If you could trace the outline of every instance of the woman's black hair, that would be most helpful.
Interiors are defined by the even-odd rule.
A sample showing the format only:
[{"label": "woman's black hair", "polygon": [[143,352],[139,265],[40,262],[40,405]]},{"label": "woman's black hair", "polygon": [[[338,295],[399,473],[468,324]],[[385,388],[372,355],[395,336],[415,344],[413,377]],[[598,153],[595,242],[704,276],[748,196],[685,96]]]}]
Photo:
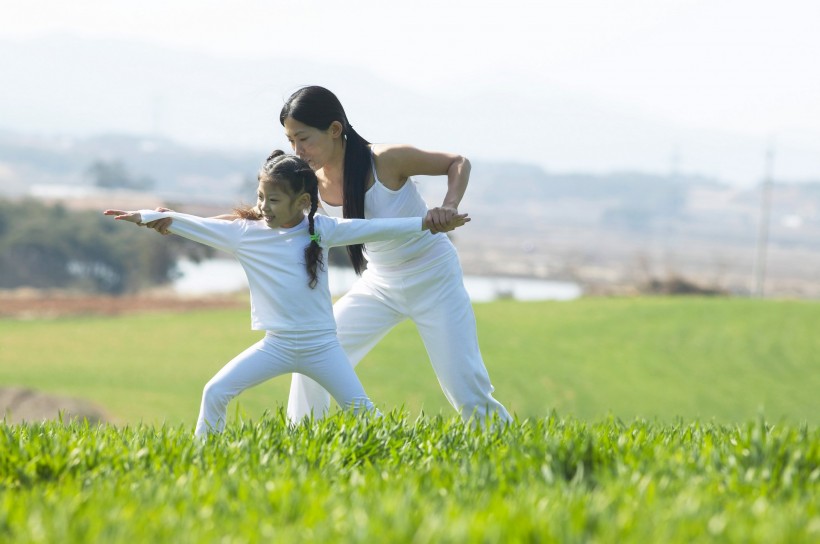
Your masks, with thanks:
[{"label": "woman's black hair", "polygon": [[[280,150],[274,150],[263,165],[258,175],[258,180],[262,182],[279,184],[292,196],[296,197],[305,191],[310,197],[310,210],[308,215],[309,229],[311,240],[304,252],[310,287],[314,289],[318,282],[318,270],[324,266],[322,249],[315,234],[314,217],[318,207],[318,181],[314,172],[305,161],[293,155],[288,155]],[[257,210],[257,218],[261,217],[261,213]]]},{"label": "woman's black hair", "polygon": [[[280,122],[283,126],[286,119],[290,117],[301,123],[320,130],[327,130],[335,120],[342,125],[345,142],[343,181],[343,217],[348,218],[364,218],[364,200],[371,163],[370,143],[359,135],[348,121],[344,110],[338,98],[328,89],[318,86],[307,86],[296,91],[286,101],[280,113]],[[365,267],[362,244],[347,246],[347,250],[356,273],[360,275]]]}]

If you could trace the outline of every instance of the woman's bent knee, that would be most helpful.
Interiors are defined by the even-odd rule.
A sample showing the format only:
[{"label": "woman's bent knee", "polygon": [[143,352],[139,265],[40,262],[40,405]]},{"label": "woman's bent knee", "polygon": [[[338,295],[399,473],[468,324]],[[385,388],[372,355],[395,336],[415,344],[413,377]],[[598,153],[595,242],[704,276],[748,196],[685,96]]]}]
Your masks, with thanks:
[{"label": "woman's bent knee", "polygon": [[232,400],[235,395],[225,386],[225,384],[217,380],[210,380],[205,386],[203,390],[203,398],[208,403],[226,404]]}]

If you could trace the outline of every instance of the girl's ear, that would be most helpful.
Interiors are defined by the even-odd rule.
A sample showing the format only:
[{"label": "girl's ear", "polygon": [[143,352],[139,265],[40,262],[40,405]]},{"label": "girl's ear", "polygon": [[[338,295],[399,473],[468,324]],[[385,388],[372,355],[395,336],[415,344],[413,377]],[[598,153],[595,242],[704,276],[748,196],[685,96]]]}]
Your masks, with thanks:
[{"label": "girl's ear", "polygon": [[309,194],[305,192],[298,197],[297,202],[301,210],[302,209],[309,210],[311,206],[311,198]]},{"label": "girl's ear", "polygon": [[333,121],[328,129],[330,135],[334,138],[341,137],[343,130],[343,125],[338,121]]}]

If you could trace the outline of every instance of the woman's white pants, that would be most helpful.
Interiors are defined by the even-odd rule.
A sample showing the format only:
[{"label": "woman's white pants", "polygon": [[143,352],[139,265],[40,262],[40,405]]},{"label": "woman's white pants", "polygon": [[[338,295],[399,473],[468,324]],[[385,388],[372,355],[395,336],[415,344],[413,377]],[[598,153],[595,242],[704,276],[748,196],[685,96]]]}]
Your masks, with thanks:
[{"label": "woman's white pants", "polygon": [[[465,420],[474,416],[482,420],[493,413],[502,421],[511,421],[509,413],[492,395],[493,389],[479,349],[475,318],[470,299],[463,284],[462,271],[456,255],[416,273],[378,274],[370,268],[358,279],[349,292],[333,305],[339,341],[353,367],[397,324],[409,318],[416,324],[441,387],[447,399]],[[308,376],[293,374],[287,413],[291,420],[299,420],[312,413],[320,418],[330,407],[329,393]]]},{"label": "woman's white pants", "polygon": [[202,436],[210,432],[219,432],[224,428],[228,403],[243,391],[274,377],[284,374],[297,372],[311,378],[323,386],[336,400],[341,407],[345,408],[373,410],[373,406],[340,345],[334,331],[278,334],[267,332],[264,338],[237,356],[221,369],[205,386],[195,432],[196,436]]}]

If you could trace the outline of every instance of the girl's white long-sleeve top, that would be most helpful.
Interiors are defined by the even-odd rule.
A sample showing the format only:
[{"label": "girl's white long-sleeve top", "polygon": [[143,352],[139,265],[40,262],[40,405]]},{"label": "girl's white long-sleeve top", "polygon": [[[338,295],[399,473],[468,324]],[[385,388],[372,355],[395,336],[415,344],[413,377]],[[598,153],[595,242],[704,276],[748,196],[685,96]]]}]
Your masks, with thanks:
[{"label": "girl's white long-sleeve top", "polygon": [[[318,269],[318,283],[312,290],[309,286],[304,251],[310,241],[307,218],[293,228],[271,228],[263,221],[241,219],[227,220],[204,218],[176,212],[158,212],[150,210],[140,210],[143,223],[170,216],[173,220],[170,231],[175,234],[229,253],[236,257],[245,271],[250,289],[252,329],[283,332],[328,331],[336,329],[326,267]],[[422,235],[423,218],[359,219],[341,219],[317,215],[314,219],[315,232],[320,235],[325,264],[327,260],[326,248],[331,247]]]}]

